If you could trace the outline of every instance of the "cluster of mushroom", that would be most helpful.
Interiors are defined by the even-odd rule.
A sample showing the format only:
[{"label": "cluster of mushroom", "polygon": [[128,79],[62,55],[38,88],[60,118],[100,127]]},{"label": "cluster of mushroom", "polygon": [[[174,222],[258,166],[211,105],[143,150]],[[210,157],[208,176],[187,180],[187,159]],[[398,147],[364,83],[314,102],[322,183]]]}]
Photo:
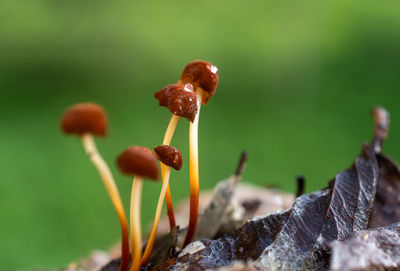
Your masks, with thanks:
[{"label": "cluster of mushroom", "polygon": [[[183,161],[181,152],[170,145],[175,129],[181,116],[188,119],[190,123],[189,137],[190,151],[190,210],[189,223],[184,243],[184,247],[191,242],[196,231],[199,201],[198,135],[199,112],[202,104],[207,104],[217,88],[219,78],[217,67],[208,62],[197,60],[186,65],[179,81],[175,84],[168,85],[153,95],[159,101],[159,105],[167,108],[172,112],[172,117],[167,128],[162,145],[154,148],[154,153],[148,148],[140,146],[133,146],[128,148],[117,157],[117,165],[122,173],[134,176],[132,186],[130,205],[130,235],[122,201],[110,169],[99,153],[94,142],[93,136],[105,136],[107,132],[107,120],[105,112],[100,106],[93,103],[85,103],[73,105],[64,112],[61,122],[62,131],[66,134],[74,134],[81,137],[85,151],[99,172],[120,221],[122,238],[121,247],[121,271],[136,271],[148,263],[153,248],[163,204],[165,198],[170,225],[171,229],[176,225],[169,182],[171,167],[180,171]],[[142,181],[145,177],[152,180],[159,180],[159,174],[157,159],[161,162],[161,172],[163,183],[150,236],[142,257],[142,242],[140,216]]]}]

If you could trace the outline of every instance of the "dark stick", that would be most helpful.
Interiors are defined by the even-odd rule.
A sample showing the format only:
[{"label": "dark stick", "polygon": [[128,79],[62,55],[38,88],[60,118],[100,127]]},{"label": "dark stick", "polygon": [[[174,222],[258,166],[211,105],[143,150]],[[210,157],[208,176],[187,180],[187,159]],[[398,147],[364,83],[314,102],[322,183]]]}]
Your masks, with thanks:
[{"label": "dark stick", "polygon": [[389,113],[382,107],[377,106],[373,109],[372,113],[374,117],[375,125],[373,138],[372,143],[375,153],[380,153],[384,143],[387,137],[389,128],[390,120]]},{"label": "dark stick", "polygon": [[304,194],[305,186],[305,177],[303,175],[299,175],[295,177],[297,185],[297,187],[296,198]]},{"label": "dark stick", "polygon": [[237,176],[238,177],[242,175],[243,171],[247,161],[248,155],[249,154],[245,151],[244,150],[241,154],[240,159],[235,172],[235,176]]}]

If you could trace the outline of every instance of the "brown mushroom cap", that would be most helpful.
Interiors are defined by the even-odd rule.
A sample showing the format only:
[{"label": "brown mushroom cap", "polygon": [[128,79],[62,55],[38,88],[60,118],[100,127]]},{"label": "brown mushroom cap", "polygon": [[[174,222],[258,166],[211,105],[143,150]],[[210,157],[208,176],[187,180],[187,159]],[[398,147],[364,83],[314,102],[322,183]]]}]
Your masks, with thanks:
[{"label": "brown mushroom cap", "polygon": [[146,177],[153,180],[157,180],[159,175],[158,170],[158,164],[150,149],[140,146],[132,146],[127,149],[117,157],[117,163],[119,168],[122,173],[130,175],[137,175],[142,177]]},{"label": "brown mushroom cap", "polygon": [[82,135],[88,133],[99,136],[105,136],[107,133],[107,120],[105,112],[102,107],[96,104],[92,103],[79,103],[81,104],[76,104],[68,108],[63,114],[61,121],[61,127],[62,131],[66,134],[73,134]]},{"label": "brown mushroom cap", "polygon": [[168,145],[161,145],[159,146],[154,148],[155,153],[155,157],[164,164],[173,168],[176,170],[180,170],[182,166],[183,162],[182,155],[180,151],[178,149]]},{"label": "brown mushroom cap", "polygon": [[217,67],[208,62],[199,60],[195,60],[187,64],[180,78],[180,82],[185,83],[190,83],[197,88],[200,87],[204,92],[202,100],[202,104],[207,104],[209,100],[214,94],[218,85],[219,80],[218,71]]},{"label": "brown mushroom cap", "polygon": [[158,92],[154,93],[154,97],[159,100],[159,105],[167,107],[173,114],[179,116],[187,118],[189,121],[193,122],[198,110],[197,100],[197,96],[191,84],[170,84],[163,88]]}]

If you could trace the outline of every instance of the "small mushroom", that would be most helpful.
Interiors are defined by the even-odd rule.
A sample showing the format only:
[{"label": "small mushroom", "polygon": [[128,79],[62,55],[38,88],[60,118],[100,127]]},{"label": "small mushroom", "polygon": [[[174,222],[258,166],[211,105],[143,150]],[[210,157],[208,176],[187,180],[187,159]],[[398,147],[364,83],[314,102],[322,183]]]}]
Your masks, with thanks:
[{"label": "small mushroom", "polygon": [[117,163],[121,172],[125,174],[134,176],[132,185],[130,205],[130,209],[131,255],[132,263],[129,271],[135,271],[139,270],[141,261],[141,244],[142,246],[141,227],[140,210],[143,178],[146,178],[154,180],[158,180],[158,169],[157,162],[150,149],[140,146],[134,146],[127,149],[117,157]]},{"label": "small mushroom", "polygon": [[118,216],[120,222],[122,239],[121,246],[121,263],[120,270],[124,271],[128,270],[129,264],[129,235],[126,216],[121,198],[113,177],[111,172],[107,164],[101,156],[96,147],[93,136],[105,136],[107,133],[107,120],[106,115],[101,106],[93,103],[83,103],[79,104],[76,104],[68,108],[64,113],[61,120],[61,129],[66,134],[73,134],[81,136],[84,148],[90,159],[97,169],[100,175]]},{"label": "small mushroom", "polygon": [[169,182],[170,173],[172,168],[179,171],[181,169],[183,161],[181,152],[178,149],[168,145],[162,145],[154,148],[154,154],[157,159],[166,166],[166,170],[165,175],[163,181],[163,185],[160,194],[158,202],[155,216],[151,233],[146,247],[143,255],[141,265],[145,266],[149,261],[154,244],[158,227],[159,221],[166,192]]},{"label": "small mushroom", "polygon": [[186,118],[190,121],[193,122],[195,118],[198,108],[196,101],[197,97],[193,89],[193,85],[189,83],[187,84],[181,84],[172,84],[168,85],[160,90],[153,95],[159,101],[159,105],[168,108],[172,114],[177,116]]},{"label": "small mushroom", "polygon": [[189,224],[184,243],[184,247],[191,242],[195,234],[197,225],[199,201],[199,176],[198,153],[198,127],[200,110],[201,104],[207,104],[215,92],[219,81],[218,71],[217,67],[208,62],[199,60],[195,60],[187,64],[181,76],[180,83],[188,83],[192,84],[197,95],[198,110],[196,115],[194,121],[190,123],[189,137],[190,151],[190,211]]},{"label": "small mushroom", "polygon": [[[154,97],[159,101],[159,105],[168,108],[171,112],[173,114],[167,128],[163,141],[163,145],[169,145],[177,125],[179,121],[180,117],[184,117],[193,122],[198,110],[197,100],[197,96],[193,89],[193,85],[189,84],[170,84],[154,94]],[[176,226],[174,214],[171,194],[169,186],[167,187],[166,200],[167,208],[170,226],[171,229]],[[162,162],[161,164],[161,169],[162,179],[164,180],[166,168]]]},{"label": "small mushroom", "polygon": [[207,104],[215,92],[219,82],[218,69],[217,67],[209,62],[204,61],[200,60],[196,60],[187,64],[182,74],[180,79],[180,83],[189,83],[193,85],[196,92],[202,92],[202,104]]}]

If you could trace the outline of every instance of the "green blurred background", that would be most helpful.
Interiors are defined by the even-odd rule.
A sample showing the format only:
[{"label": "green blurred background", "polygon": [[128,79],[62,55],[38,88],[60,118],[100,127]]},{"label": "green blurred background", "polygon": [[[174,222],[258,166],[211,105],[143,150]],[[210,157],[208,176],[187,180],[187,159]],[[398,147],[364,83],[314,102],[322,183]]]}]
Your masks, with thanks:
[{"label": "green blurred background", "polygon": [[[119,240],[119,225],[97,172],[85,155],[79,138],[63,136],[59,129],[59,118],[64,109],[71,104],[84,101],[93,101],[105,106],[111,123],[109,137],[97,140],[99,149],[111,166],[127,207],[132,180],[117,173],[114,161],[117,154],[130,145],[156,146],[161,143],[170,115],[166,109],[158,107],[152,94],[165,85],[176,81],[186,63],[194,59],[203,59],[218,65],[220,78],[219,88],[210,103],[202,108],[199,133],[201,189],[211,189],[217,181],[229,176],[233,171],[240,152],[245,148],[251,154],[243,179],[261,185],[273,185],[290,192],[295,191],[294,176],[303,173],[307,179],[307,192],[321,187],[340,170],[348,166],[359,152],[362,140],[370,140],[373,126],[369,111],[376,104],[382,105],[390,111],[392,118],[392,129],[385,151],[396,160],[400,161],[400,100],[400,11],[398,1],[322,1],[195,1],[158,1],[126,2],[97,0],[93,1],[2,1],[0,5],[0,270],[50,269],[64,266],[95,248],[106,249]],[[143,226],[148,225],[153,217],[160,184],[146,183],[144,187]],[[181,171],[172,175],[172,186],[175,203],[188,196],[188,160]],[[188,122],[182,120],[172,143],[188,156]]]}]

